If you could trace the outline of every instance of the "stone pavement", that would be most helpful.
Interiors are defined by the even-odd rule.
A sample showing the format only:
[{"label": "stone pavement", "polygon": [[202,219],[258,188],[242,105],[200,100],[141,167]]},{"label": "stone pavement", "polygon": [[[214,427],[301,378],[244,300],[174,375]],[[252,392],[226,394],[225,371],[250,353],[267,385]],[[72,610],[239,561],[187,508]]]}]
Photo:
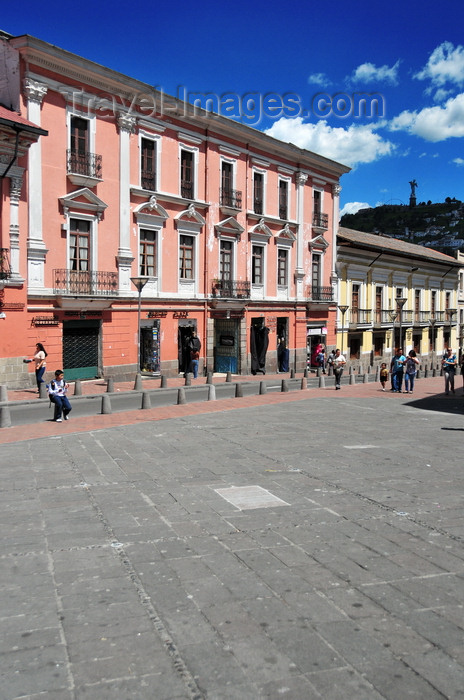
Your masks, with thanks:
[{"label": "stone pavement", "polygon": [[206,699],[381,700],[464,698],[464,531],[462,455],[463,397],[461,384],[455,396],[443,396],[443,378],[419,379],[414,395],[382,393],[376,383],[345,386],[337,393],[328,379],[327,387],[76,419],[62,424],[48,423],[0,430],[1,500],[1,700],[157,700]]}]

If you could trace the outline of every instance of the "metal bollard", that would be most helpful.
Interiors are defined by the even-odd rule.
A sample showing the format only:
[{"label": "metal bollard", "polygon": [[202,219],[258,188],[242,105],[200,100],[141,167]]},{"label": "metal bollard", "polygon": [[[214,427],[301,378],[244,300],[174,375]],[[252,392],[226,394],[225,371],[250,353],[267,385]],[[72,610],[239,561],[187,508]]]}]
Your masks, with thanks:
[{"label": "metal bollard", "polygon": [[150,395],[148,391],[143,391],[142,394],[142,400],[141,409],[145,410],[146,409],[151,409],[151,402]]},{"label": "metal bollard", "polygon": [[101,414],[111,414],[112,412],[111,402],[110,398],[108,394],[102,394]]}]

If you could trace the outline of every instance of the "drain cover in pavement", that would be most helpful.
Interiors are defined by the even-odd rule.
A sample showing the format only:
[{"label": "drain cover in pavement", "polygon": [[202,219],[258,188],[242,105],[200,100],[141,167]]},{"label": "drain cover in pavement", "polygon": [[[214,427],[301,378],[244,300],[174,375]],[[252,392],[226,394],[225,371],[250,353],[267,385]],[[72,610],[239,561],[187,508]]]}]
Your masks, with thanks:
[{"label": "drain cover in pavement", "polygon": [[214,490],[227,501],[236,507],[241,510],[259,508],[266,508],[278,506],[286,506],[290,505],[267,490],[254,484],[253,486],[235,487],[219,489]]}]

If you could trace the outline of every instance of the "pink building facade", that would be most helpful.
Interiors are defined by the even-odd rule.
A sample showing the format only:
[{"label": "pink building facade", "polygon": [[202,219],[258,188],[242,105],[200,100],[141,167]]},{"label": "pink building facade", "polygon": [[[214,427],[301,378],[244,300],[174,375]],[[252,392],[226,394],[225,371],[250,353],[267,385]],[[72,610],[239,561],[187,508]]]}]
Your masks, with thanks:
[{"label": "pink building facade", "polygon": [[[13,205],[14,191],[11,177],[2,178],[0,247],[9,253],[9,272],[3,281],[0,360],[0,382],[25,386],[32,379],[21,359],[32,353],[36,342],[43,342],[49,354],[47,369],[64,368],[69,379],[99,376],[128,377],[136,371],[174,376],[189,370],[188,340],[194,330],[201,340],[200,371],[238,373],[303,370],[312,343],[335,344],[336,288],[334,240],[339,216],[339,179],[350,169],[324,157],[281,142],[239,123],[201,110],[155,91],[152,87],[29,36],[0,36],[0,49],[8,69],[7,91],[0,92],[0,102],[37,129],[28,151],[17,155],[21,178],[18,202]],[[7,305],[16,302],[24,305],[14,313]]]}]

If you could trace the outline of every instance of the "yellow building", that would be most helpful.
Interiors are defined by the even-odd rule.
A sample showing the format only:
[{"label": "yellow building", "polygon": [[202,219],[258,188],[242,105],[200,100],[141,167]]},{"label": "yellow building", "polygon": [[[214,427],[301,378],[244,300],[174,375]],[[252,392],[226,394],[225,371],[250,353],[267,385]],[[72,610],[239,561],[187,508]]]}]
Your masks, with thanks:
[{"label": "yellow building", "polygon": [[450,256],[434,250],[393,238],[361,232],[341,227],[337,237],[338,312],[337,323],[337,344],[349,360],[372,366],[384,361],[389,363],[395,348],[402,347],[405,353],[414,348],[422,361],[422,365],[435,365],[447,346],[456,347],[457,308],[459,277],[461,262]]}]

